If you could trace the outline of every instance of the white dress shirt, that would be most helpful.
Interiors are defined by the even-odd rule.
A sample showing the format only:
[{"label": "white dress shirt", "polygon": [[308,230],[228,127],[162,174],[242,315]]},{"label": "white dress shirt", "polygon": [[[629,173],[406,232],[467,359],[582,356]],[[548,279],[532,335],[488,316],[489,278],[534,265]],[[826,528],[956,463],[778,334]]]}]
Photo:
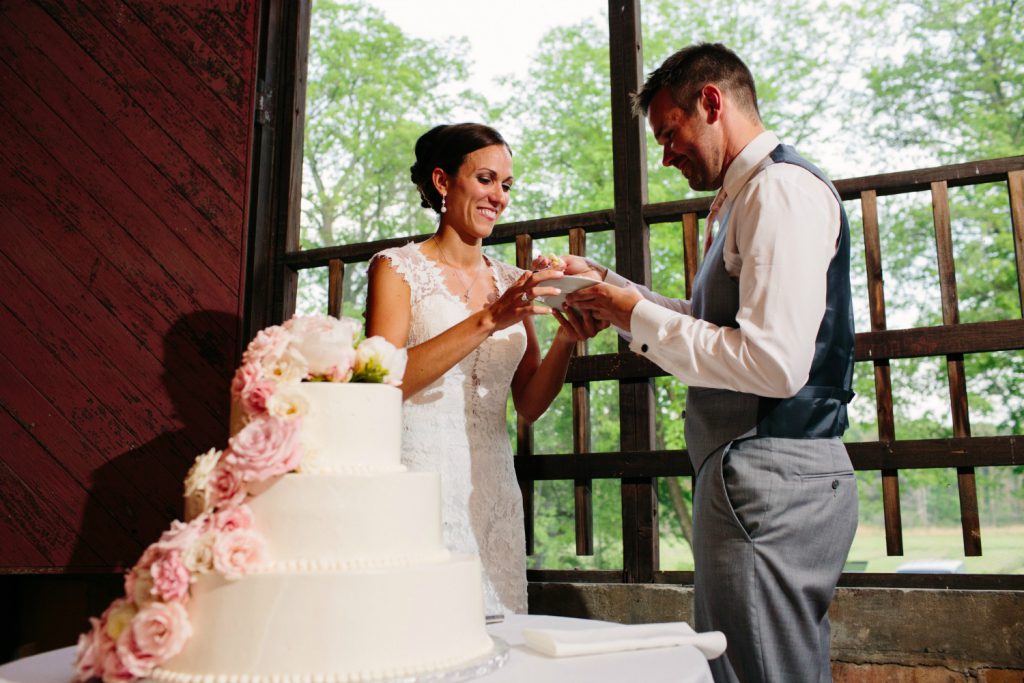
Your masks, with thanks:
[{"label": "white dress shirt", "polygon": [[[767,155],[780,143],[775,135],[765,131],[749,142],[726,170],[723,187],[727,195],[719,215],[726,217],[728,231],[722,254],[727,273],[739,283],[739,309],[736,315],[737,328],[722,327],[691,317],[689,301],[668,298],[636,285],[644,298],[632,310],[630,350],[642,354],[687,385],[725,389],[776,398],[791,397],[806,383],[815,350],[815,338],[825,311],[826,273],[837,246],[840,228],[840,207],[828,186],[804,168],[788,163],[772,163]],[[605,281],[622,287],[631,283],[609,269]]]}]

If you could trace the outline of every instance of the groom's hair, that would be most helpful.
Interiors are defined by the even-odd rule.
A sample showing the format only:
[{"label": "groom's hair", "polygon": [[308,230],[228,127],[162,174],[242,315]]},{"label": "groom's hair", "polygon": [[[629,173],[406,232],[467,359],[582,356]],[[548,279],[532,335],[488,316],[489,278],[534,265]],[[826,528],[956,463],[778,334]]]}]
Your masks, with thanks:
[{"label": "groom's hair", "polygon": [[709,83],[713,83],[729,96],[734,103],[753,119],[760,120],[756,91],[753,77],[747,66],[732,50],[720,43],[700,43],[683,48],[665,60],[660,67],[650,73],[641,90],[632,96],[634,115],[646,117],[652,100],[662,88],[668,88],[674,103],[688,115],[694,112],[703,87]]},{"label": "groom's hair", "polygon": [[421,207],[432,208],[435,212],[440,213],[442,198],[433,183],[432,175],[435,168],[441,168],[450,176],[455,176],[467,155],[479,149],[498,144],[504,145],[511,152],[508,144],[498,131],[491,127],[480,123],[440,124],[422,135],[417,141],[415,148],[416,161],[410,168],[411,181],[418,187],[421,198]]}]

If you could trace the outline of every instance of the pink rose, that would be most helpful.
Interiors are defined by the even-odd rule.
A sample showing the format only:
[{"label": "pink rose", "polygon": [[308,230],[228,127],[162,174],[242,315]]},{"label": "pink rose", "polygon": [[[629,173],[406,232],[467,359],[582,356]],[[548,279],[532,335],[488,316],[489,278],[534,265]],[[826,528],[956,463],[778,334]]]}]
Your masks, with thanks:
[{"label": "pink rose", "polygon": [[93,629],[80,635],[77,646],[76,660],[74,665],[77,673],[76,680],[83,683],[88,680],[102,676],[103,670],[103,663],[106,652],[112,646],[112,642],[106,634],[99,619],[94,617],[89,619]]},{"label": "pink rose", "polygon": [[166,551],[174,550],[185,551],[191,544],[195,542],[200,534],[200,532],[195,519],[187,524],[178,520],[174,520],[168,530],[163,532],[157,544],[161,550]]},{"label": "pink rose", "polygon": [[[131,683],[137,678],[126,666],[120,656],[116,647],[111,642],[111,647],[104,649],[104,656],[102,668],[102,679],[104,683]],[[124,632],[129,631],[126,628]]]},{"label": "pink rose", "polygon": [[255,363],[261,366],[265,366],[267,362],[283,354],[291,339],[290,332],[281,326],[272,326],[261,330],[248,346],[242,358],[243,364]]},{"label": "pink rose", "polygon": [[162,600],[168,602],[183,601],[187,598],[191,575],[182,558],[181,550],[173,549],[168,551],[151,565],[150,570],[153,580],[153,593]]},{"label": "pink rose", "polygon": [[214,543],[213,553],[215,569],[229,579],[235,579],[264,564],[266,558],[265,543],[261,535],[250,529],[238,529],[227,533],[219,534]]},{"label": "pink rose", "polygon": [[233,399],[239,400],[246,392],[249,389],[262,379],[263,373],[260,365],[253,362],[243,363],[236,371],[231,383],[231,395]]},{"label": "pink rose", "polygon": [[292,333],[292,346],[307,361],[310,377],[330,377],[334,381],[346,381],[351,373],[355,358],[354,344],[361,328],[358,322],[350,318],[340,319],[324,315],[312,315],[308,316],[295,316],[283,325]]},{"label": "pink rose", "polygon": [[213,518],[213,526],[218,532],[227,533],[241,529],[250,529],[253,525],[253,515],[251,509],[246,505],[240,505],[240,506],[229,508],[215,514]]},{"label": "pink rose", "polygon": [[249,423],[233,437],[229,438],[229,449],[225,452],[224,460],[236,469],[244,481],[260,481],[289,472],[297,467],[301,459],[302,447],[298,436],[300,420],[265,416]]},{"label": "pink rose", "polygon": [[274,393],[276,386],[275,382],[268,380],[260,380],[244,390],[240,397],[241,405],[245,413],[251,417],[261,415],[267,413],[267,404],[269,399]]},{"label": "pink rose", "polygon": [[185,608],[179,603],[163,603],[155,602],[140,611],[122,633],[117,642],[117,653],[126,669],[136,676],[141,677],[149,675],[153,669],[180,652],[193,632]]},{"label": "pink rose", "polygon": [[206,494],[208,508],[225,508],[241,504],[245,499],[247,493],[240,473],[233,467],[222,462],[214,470],[209,481]]}]

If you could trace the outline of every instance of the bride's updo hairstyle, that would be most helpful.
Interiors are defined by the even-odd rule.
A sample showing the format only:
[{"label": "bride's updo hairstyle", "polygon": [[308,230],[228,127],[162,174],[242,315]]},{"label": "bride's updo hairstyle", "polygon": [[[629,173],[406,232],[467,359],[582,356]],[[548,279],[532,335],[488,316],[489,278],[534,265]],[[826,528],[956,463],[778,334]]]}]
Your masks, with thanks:
[{"label": "bride's updo hairstyle", "polygon": [[486,125],[477,123],[439,124],[422,135],[418,140],[415,146],[416,161],[410,169],[412,181],[418,189],[421,197],[421,207],[433,209],[439,215],[442,203],[441,195],[433,184],[432,176],[434,168],[440,168],[454,178],[467,155],[479,149],[498,144],[503,145],[512,153],[507,143],[498,131]]}]

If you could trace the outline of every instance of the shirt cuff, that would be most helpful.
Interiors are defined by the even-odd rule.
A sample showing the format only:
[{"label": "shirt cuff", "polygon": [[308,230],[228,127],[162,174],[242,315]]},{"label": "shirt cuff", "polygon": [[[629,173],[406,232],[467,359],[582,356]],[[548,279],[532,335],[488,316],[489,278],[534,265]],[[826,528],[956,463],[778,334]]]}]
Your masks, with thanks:
[{"label": "shirt cuff", "polygon": [[680,314],[642,298],[636,305],[631,314],[630,322],[632,338],[629,345],[630,349],[638,354],[650,356],[660,345],[660,331],[668,321],[679,316]]},{"label": "shirt cuff", "polygon": [[604,280],[607,283],[619,287],[625,287],[630,286],[634,283],[610,269],[606,269]]}]

